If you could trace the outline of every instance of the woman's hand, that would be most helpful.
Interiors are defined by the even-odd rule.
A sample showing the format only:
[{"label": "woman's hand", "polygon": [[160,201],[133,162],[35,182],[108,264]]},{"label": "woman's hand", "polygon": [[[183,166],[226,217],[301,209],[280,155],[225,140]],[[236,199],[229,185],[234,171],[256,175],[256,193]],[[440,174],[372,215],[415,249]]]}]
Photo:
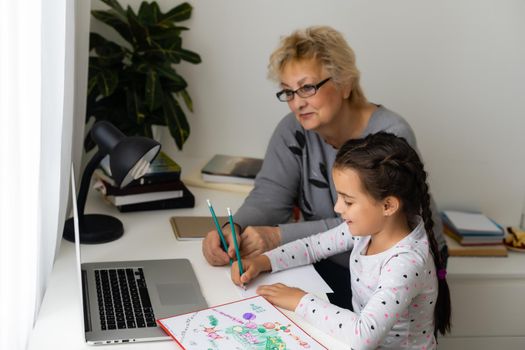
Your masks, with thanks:
[{"label": "woman's hand", "polygon": [[242,276],[240,276],[238,264],[237,262],[233,262],[231,269],[231,278],[234,284],[241,286],[246,284],[258,276],[262,272],[267,271],[271,271],[271,265],[270,261],[268,257],[264,255],[261,255],[254,258],[246,259],[241,259],[244,272]]},{"label": "woman's hand", "polygon": [[242,237],[242,241],[240,245],[241,255],[244,258],[250,258],[258,256],[265,252],[275,248],[280,245],[281,237],[280,228],[271,226],[247,226],[243,232]]},{"label": "woman's hand", "polygon": [[[202,243],[202,251],[204,256],[210,265],[217,266],[222,266],[228,264],[231,259],[236,260],[237,258],[231,230],[228,225],[221,229],[224,236],[228,247],[227,251],[225,252],[219,235],[216,229],[208,232]],[[240,232],[240,228],[237,224],[235,228],[237,242],[239,246],[242,244]]]},{"label": "woman's hand", "polygon": [[[279,245],[281,241],[280,227],[264,226],[248,226],[240,236],[240,227],[236,225],[236,232],[237,242],[239,245],[240,253],[243,258],[254,258],[269,250],[273,249]],[[228,251],[224,252],[218,232],[215,230],[209,231],[202,243],[202,251],[204,256],[210,265],[217,266],[222,266],[228,264],[230,259],[237,260],[230,228],[226,225],[222,230],[228,245]]]},{"label": "woman's hand", "polygon": [[299,288],[289,287],[281,283],[276,284],[259,286],[256,291],[256,293],[266,298],[269,302],[278,307],[293,311],[296,309],[299,302],[302,298],[307,293],[300,289]]},{"label": "woman's hand", "polygon": [[[208,232],[202,243],[202,251],[204,256],[210,265],[217,266],[221,266],[225,265],[229,263],[230,259],[229,255],[223,250],[221,241],[218,232],[215,230],[211,230],[213,231]],[[231,237],[231,234],[229,230],[223,230],[223,233]]]}]

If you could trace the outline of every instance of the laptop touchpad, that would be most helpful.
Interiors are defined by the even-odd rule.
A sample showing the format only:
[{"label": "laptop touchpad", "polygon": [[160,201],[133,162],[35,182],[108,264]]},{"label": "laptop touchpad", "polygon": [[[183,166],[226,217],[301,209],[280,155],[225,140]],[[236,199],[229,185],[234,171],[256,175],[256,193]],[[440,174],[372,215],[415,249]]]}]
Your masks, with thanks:
[{"label": "laptop touchpad", "polygon": [[197,295],[201,294],[197,292],[192,284],[188,283],[175,283],[173,284],[157,284],[157,288],[159,293],[160,302],[164,305],[173,305],[194,304],[198,303],[199,299]]}]

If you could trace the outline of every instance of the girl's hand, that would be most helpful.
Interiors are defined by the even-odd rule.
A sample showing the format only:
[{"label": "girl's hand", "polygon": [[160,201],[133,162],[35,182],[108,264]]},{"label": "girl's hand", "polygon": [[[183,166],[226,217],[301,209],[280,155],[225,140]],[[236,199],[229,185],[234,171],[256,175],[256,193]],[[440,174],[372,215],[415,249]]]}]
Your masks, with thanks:
[{"label": "girl's hand", "polygon": [[234,284],[242,286],[252,280],[256,277],[262,272],[267,271],[271,271],[271,263],[269,259],[266,255],[260,255],[256,257],[248,259],[241,259],[242,264],[244,272],[240,277],[238,264],[236,261],[232,264],[231,271],[231,278]]},{"label": "girl's hand", "polygon": [[265,297],[268,301],[276,306],[292,311],[296,309],[299,302],[302,298],[307,293],[300,289],[299,288],[289,287],[281,283],[276,284],[259,286],[255,292],[260,295]]}]

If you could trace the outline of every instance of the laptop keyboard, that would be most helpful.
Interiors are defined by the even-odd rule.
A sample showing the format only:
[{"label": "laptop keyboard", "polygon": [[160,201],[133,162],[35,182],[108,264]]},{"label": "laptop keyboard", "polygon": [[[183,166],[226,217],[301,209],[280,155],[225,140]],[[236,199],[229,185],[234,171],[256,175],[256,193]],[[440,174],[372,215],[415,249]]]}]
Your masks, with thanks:
[{"label": "laptop keyboard", "polygon": [[121,269],[103,269],[95,270],[95,274],[101,329],[104,330],[155,327],[157,326],[146,284],[142,268],[125,268]]}]

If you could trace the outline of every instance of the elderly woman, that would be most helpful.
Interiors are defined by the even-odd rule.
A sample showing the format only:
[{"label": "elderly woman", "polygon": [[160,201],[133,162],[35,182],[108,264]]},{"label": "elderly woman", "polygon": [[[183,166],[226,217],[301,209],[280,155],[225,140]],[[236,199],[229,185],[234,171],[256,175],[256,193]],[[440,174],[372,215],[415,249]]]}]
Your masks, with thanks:
[{"label": "elderly woman", "polygon": [[[334,210],[337,197],[331,175],[331,170],[338,149],[349,139],[358,138],[381,131],[389,132],[406,139],[411,146],[417,149],[415,136],[410,126],[401,116],[381,105],[372,103],[367,100],[360,85],[360,75],[356,66],[354,53],[340,33],[330,27],[320,26],[296,31],[281,40],[280,45],[270,57],[269,76],[278,82],[281,90],[276,94],[278,100],[288,104],[291,112],[282,119],[274,131],[265,156],[262,168],[255,180],[255,186],[234,216],[240,235],[240,248],[242,257],[251,257],[290,241],[330,229],[341,222]],[[331,302],[343,307],[351,308],[351,298],[348,294],[350,278],[348,267],[349,252],[319,263],[315,267],[336,293],[329,295]],[[222,251],[217,231],[210,231],[203,242],[203,254],[211,265],[225,265],[235,254],[231,243],[229,252]],[[436,239],[446,260],[446,244],[443,238],[441,222],[433,205]],[[294,207],[298,207],[305,222],[289,223]],[[232,233],[225,227],[224,233],[230,242]]]}]

